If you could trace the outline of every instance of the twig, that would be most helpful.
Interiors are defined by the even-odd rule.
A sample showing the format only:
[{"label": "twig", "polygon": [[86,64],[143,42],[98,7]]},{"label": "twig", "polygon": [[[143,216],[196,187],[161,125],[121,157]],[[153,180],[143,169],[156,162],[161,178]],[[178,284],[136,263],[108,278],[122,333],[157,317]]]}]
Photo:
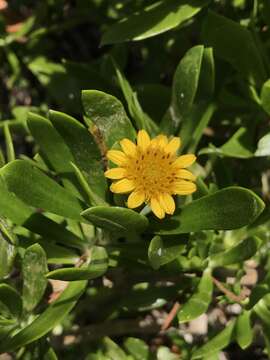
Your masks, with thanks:
[{"label": "twig", "polygon": [[167,316],[161,328],[162,331],[165,331],[170,325],[173,320],[177,314],[177,313],[180,308],[180,305],[177,301],[173,306],[171,310]]},{"label": "twig", "polygon": [[238,303],[240,303],[247,298],[246,294],[243,292],[239,295],[234,294],[233,292],[229,290],[218,280],[214,277],[212,275],[212,279],[214,283],[218,288],[218,289],[226,295],[229,299]]}]

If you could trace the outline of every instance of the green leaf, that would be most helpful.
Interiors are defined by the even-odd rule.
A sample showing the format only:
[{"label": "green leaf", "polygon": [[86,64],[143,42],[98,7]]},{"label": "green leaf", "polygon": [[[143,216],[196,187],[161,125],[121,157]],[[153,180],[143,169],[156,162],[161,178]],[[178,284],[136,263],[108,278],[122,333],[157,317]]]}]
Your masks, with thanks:
[{"label": "green leaf", "polygon": [[166,131],[170,130],[169,132],[178,130],[180,124],[180,136],[182,140],[182,148],[188,147],[189,151],[195,151],[198,144],[203,134],[203,131],[208,124],[217,106],[213,101],[215,78],[215,67],[214,63],[213,52],[211,48],[205,48],[202,46],[195,46],[188,51],[180,62],[174,75],[172,101],[169,110],[163,121],[163,127]]},{"label": "green leaf", "polygon": [[38,169],[34,167],[24,160],[15,160],[1,168],[0,174],[6,185],[9,191],[13,193],[27,204],[59,215],[65,217],[77,220],[81,220],[80,213],[82,210],[82,206],[80,202],[62,187]]},{"label": "green leaf", "polygon": [[270,114],[270,79],[269,79],[263,84],[261,92],[261,103],[263,108],[269,116]]},{"label": "green leaf", "polygon": [[258,283],[252,290],[251,295],[250,295],[248,304],[246,305],[246,309],[249,310],[253,308],[263,297],[269,293],[269,288],[268,284],[262,283]]},{"label": "green leaf", "polygon": [[157,269],[161,266],[166,264],[172,261],[178,257],[183,251],[187,245],[179,243],[179,238],[174,241],[169,241],[169,239],[165,239],[165,245],[163,240],[160,236],[156,236],[154,237],[153,237],[150,243],[148,250],[148,255],[149,261],[153,269]]},{"label": "green leaf", "polygon": [[15,350],[39,339],[45,335],[53,328],[62,321],[65,317],[72,309],[76,304],[79,298],[83,293],[87,284],[87,281],[79,281],[77,282],[72,282],[64,291],[56,301],[55,301],[41,314],[29,325],[19,332],[13,337],[8,339],[0,344],[0,352],[6,352]]},{"label": "green leaf", "polygon": [[13,222],[14,224],[23,226],[33,232],[44,236],[54,241],[62,243],[66,245],[73,246],[80,249],[85,245],[83,240],[82,240],[59,224],[46,217],[39,213],[39,210],[32,208],[16,197],[14,193],[8,190],[4,181],[0,176],[0,190],[1,194],[0,199],[0,215],[7,218]]},{"label": "green leaf", "polygon": [[94,138],[89,131],[83,125],[73,118],[63,113],[54,111],[50,111],[49,116],[51,122],[65,142],[70,150],[74,158],[74,162],[82,173],[92,191],[94,191],[99,198],[104,199],[107,187],[106,180],[103,173],[103,168],[100,150]]},{"label": "green leaf", "polygon": [[157,351],[157,360],[180,360],[178,355],[172,352],[171,351],[168,347],[164,346],[160,346]]},{"label": "green leaf", "polygon": [[36,142],[39,146],[42,155],[45,159],[48,164],[56,171],[57,175],[60,175],[63,184],[66,189],[70,191],[73,195],[81,199],[82,197],[78,190],[79,185],[76,178],[73,173],[73,168],[70,164],[75,161],[69,149],[62,138],[54,128],[49,120],[39,115],[33,113],[29,113],[27,123],[29,129]]},{"label": "green leaf", "polygon": [[[69,248],[70,245],[66,239],[65,243],[66,247],[55,244],[50,239],[46,239],[40,238],[33,241],[28,238],[24,238],[20,237],[20,247],[26,248],[32,245],[37,242],[39,243],[44,250],[46,254],[48,264],[64,264],[73,265],[79,261],[80,257],[79,253],[74,249]],[[57,237],[56,235],[56,240],[58,240]]]},{"label": "green leaf", "polygon": [[250,134],[250,129],[244,127],[240,127],[227,142],[221,146],[220,150],[223,155],[228,156],[239,158],[249,158],[253,156],[252,140]]},{"label": "green leaf", "polygon": [[211,144],[208,148],[201,149],[199,152],[200,155],[205,154],[214,154],[223,157],[231,157],[243,159],[250,158],[254,156],[254,151],[252,143],[253,141],[252,137],[252,133],[249,128],[244,127],[240,127],[231,137],[226,143],[221,146],[222,147],[217,148]]},{"label": "green leaf", "polygon": [[109,44],[132,40],[142,40],[159,34],[174,28],[192,17],[201,10],[202,7],[206,5],[209,1],[203,0],[199,3],[195,0],[184,1],[168,0],[166,1],[160,1],[155,3],[139,12],[134,14],[109,28],[102,38],[102,45]]},{"label": "green leaf", "polygon": [[235,325],[235,320],[232,320],[231,322],[227,324],[224,330],[223,330],[213,338],[207,341],[207,343],[198,349],[194,351],[194,352],[191,359],[193,360],[208,356],[209,356],[228,346],[233,338]]},{"label": "green leaf", "polygon": [[211,277],[211,273],[209,269],[206,269],[203,274],[196,291],[191,297],[180,309],[178,313],[178,317],[179,323],[184,323],[195,319],[206,312],[212,299],[213,286],[213,282]]},{"label": "green leaf", "polygon": [[17,251],[15,246],[17,241],[15,237],[9,228],[8,228],[6,223],[1,219],[0,220],[0,280],[5,278],[9,274],[12,269],[16,254]]},{"label": "green leaf", "polygon": [[102,228],[106,229],[113,232],[125,234],[132,233],[140,233],[144,231],[148,225],[148,220],[145,216],[140,214],[133,210],[125,208],[119,207],[111,207],[98,206],[87,209],[80,214],[86,219],[96,226]]},{"label": "green leaf", "polygon": [[3,283],[4,284],[0,284],[0,303],[4,304],[4,305],[9,311],[12,316],[18,318],[21,316],[22,310],[22,299],[19,293],[12,287],[8,285]]},{"label": "green leaf", "polygon": [[4,127],[4,133],[5,137],[6,145],[7,161],[9,162],[15,160],[15,154],[14,147],[13,143],[12,138],[8,124],[5,124]]},{"label": "green leaf", "polygon": [[107,271],[108,265],[108,256],[105,248],[95,246],[92,250],[90,259],[90,263],[87,263],[77,268],[65,268],[59,269],[52,271],[47,274],[47,278],[67,281],[88,280],[96,278],[101,276]]},{"label": "green leaf", "polygon": [[[206,128],[214,113],[218,106],[215,103],[201,102],[193,105],[188,114],[186,114],[180,132],[180,138],[183,139],[182,146],[183,149],[186,148],[188,153],[194,153],[203,134],[204,129]],[[202,152],[200,150],[199,154]]]},{"label": "green leaf", "polygon": [[185,206],[174,215],[161,222],[156,220],[152,220],[151,225],[151,229],[158,234],[176,234],[194,232],[204,230],[227,230],[239,228],[252,223],[263,210],[265,206],[263,201],[254,193],[247,189],[239,187],[229,187],[215,192],[214,194],[208,195],[196,200]]},{"label": "green leaf", "polygon": [[184,120],[189,114],[194,102],[199,83],[200,73],[204,50],[204,46],[198,45],[188,50],[187,52],[178,65],[173,78],[172,95],[172,101],[169,110],[168,118],[166,117],[163,128],[167,133],[174,133],[178,131],[180,124],[182,125],[180,135],[185,139],[182,135],[186,133],[185,127],[189,124]]},{"label": "green leaf", "polygon": [[214,95],[215,87],[215,66],[213,50],[212,48],[204,48],[200,74],[198,87],[196,95],[196,102],[201,101],[208,101],[212,99]]},{"label": "green leaf", "polygon": [[104,348],[105,353],[108,359],[113,360],[127,360],[127,357],[123,350],[114,342],[108,337],[105,337],[102,342],[102,344]]},{"label": "green leaf", "polygon": [[146,360],[149,358],[150,354],[149,348],[146,343],[142,340],[137,338],[132,337],[128,337],[124,342],[124,347],[127,352],[133,356],[134,360]]},{"label": "green leaf", "polygon": [[47,268],[46,255],[42,247],[38,244],[34,244],[26,249],[23,260],[22,264],[23,284],[23,304],[24,308],[28,311],[32,311],[40,301],[42,298],[47,286],[47,280],[45,276],[48,270]]},{"label": "green leaf", "polygon": [[261,244],[261,240],[257,237],[248,237],[234,246],[223,252],[218,253],[211,256],[210,255],[210,259],[209,266],[212,267],[225,266],[233,264],[238,264],[250,258],[255,255],[257,251]]},{"label": "green leaf", "polygon": [[111,95],[100,91],[94,90],[84,90],[82,93],[82,100],[84,108],[86,114],[97,127],[101,134],[104,142],[108,148],[111,148],[115,143],[124,138],[128,138],[132,140],[135,138],[135,132],[133,127],[128,117],[122,104],[118,99]]},{"label": "green leaf", "polygon": [[18,241],[16,236],[10,227],[4,219],[0,218],[0,232],[2,237],[6,239],[7,242],[16,246],[18,242]]},{"label": "green leaf", "polygon": [[257,302],[253,308],[253,311],[256,313],[263,323],[270,327],[270,295],[269,293],[267,294]]},{"label": "green leaf", "polygon": [[49,120],[37,114],[30,112],[28,115],[27,124],[30,131],[36,142],[39,146],[42,152],[46,157],[53,169],[60,173],[72,172],[73,170],[70,164],[70,162],[74,161],[73,156],[61,137],[53,127]]},{"label": "green leaf", "polygon": [[269,133],[265,135],[259,140],[257,147],[257,150],[255,152],[255,156],[270,156],[270,133]]},{"label": "green leaf", "polygon": [[211,11],[210,10],[205,22],[203,32],[203,37],[207,45],[213,47],[215,55],[228,62],[252,84],[260,87],[266,79],[266,74],[265,69],[252,35],[248,30],[239,24],[223,16],[217,14]]},{"label": "green leaf", "polygon": [[153,121],[143,110],[138,100],[137,95],[133,90],[128,81],[123,74],[116,63],[114,63],[118,80],[128,106],[129,112],[135,122],[138,129],[145,129],[148,133],[152,135],[156,135],[159,133],[159,129],[157,125]]},{"label": "green leaf", "polygon": [[251,312],[249,311],[243,311],[243,313],[237,318],[236,323],[235,334],[235,338],[237,342],[242,349],[246,349],[247,347],[251,345],[253,338],[253,333],[251,325],[251,319],[250,321]]},{"label": "green leaf", "polygon": [[106,201],[98,196],[95,192],[95,191],[91,189],[88,183],[86,178],[83,174],[81,170],[73,163],[71,163],[73,169],[78,181],[80,184],[83,190],[84,190],[88,197],[88,201],[94,206],[99,205],[107,205]]}]

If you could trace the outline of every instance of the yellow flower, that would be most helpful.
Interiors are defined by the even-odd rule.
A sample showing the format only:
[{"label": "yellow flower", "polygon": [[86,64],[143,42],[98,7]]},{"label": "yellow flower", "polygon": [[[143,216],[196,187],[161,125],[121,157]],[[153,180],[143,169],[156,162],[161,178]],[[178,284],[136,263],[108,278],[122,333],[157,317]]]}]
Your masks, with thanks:
[{"label": "yellow flower", "polygon": [[123,151],[115,150],[109,150],[106,157],[119,167],[110,169],[105,172],[106,177],[117,181],[112,183],[110,188],[113,193],[131,193],[128,198],[127,205],[130,209],[138,207],[145,202],[149,205],[156,216],[161,219],[165,217],[165,214],[173,214],[175,210],[175,203],[172,195],[187,195],[196,191],[196,185],[192,182],[195,180],[195,176],[185,168],[191,165],[196,159],[195,155],[191,154],[184,155],[177,157],[176,153],[180,145],[180,138],[175,137],[170,140],[164,135],[159,135],[151,140],[149,136],[145,130],[139,130],[137,137],[137,145],[128,139],[124,139],[119,142]]}]

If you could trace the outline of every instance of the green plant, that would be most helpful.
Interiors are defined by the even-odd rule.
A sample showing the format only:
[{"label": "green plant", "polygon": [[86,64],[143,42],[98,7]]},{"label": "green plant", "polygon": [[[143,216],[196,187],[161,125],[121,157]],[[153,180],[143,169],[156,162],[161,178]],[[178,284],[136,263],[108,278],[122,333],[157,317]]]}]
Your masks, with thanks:
[{"label": "green plant", "polygon": [[[225,2],[182,0],[155,1],[116,2],[96,1],[85,6],[79,1],[74,8],[76,16],[69,21],[57,2],[49,1],[37,7],[15,35],[3,30],[0,46],[7,60],[3,71],[13,76],[4,85],[12,96],[13,87],[26,88],[33,104],[14,108],[13,97],[4,108],[1,121],[6,149],[1,151],[0,184],[0,352],[10,352],[17,359],[36,359],[79,358],[91,360],[152,359],[217,359],[221,351],[237,345],[243,353],[251,346],[270,354],[269,245],[269,195],[268,191],[269,137],[268,129],[269,107],[269,19],[266,15],[270,10],[267,1],[233,1]],[[175,209],[169,208],[166,215],[156,210],[152,215],[147,204],[136,208],[122,191],[109,191],[108,168],[113,168],[109,150],[118,152],[125,138],[135,142],[137,130],[145,129],[152,138],[164,133],[169,139],[181,137],[181,153],[198,155],[188,180],[196,181],[188,195],[175,197]],[[58,31],[75,28],[90,19],[97,23],[103,33],[101,43],[108,46],[98,57],[86,63],[50,61],[44,39]],[[215,308],[223,312],[225,322],[209,320],[209,336],[195,337],[190,344],[183,334],[190,322]],[[142,63],[137,80],[135,70],[128,80],[124,72],[131,51],[138,51]],[[33,157],[27,151],[17,159],[17,136],[33,146]],[[258,278],[246,287],[243,280],[249,266],[256,266]],[[162,345],[151,344],[150,336],[161,337]],[[51,10],[56,22],[44,27]],[[237,302],[237,313],[228,313],[227,308]],[[169,313],[161,325],[160,319],[164,310]],[[265,342],[255,342],[258,332]],[[184,45],[179,54],[176,50],[182,40]],[[140,204],[150,199],[145,194]],[[160,82],[160,72],[164,75],[164,83]],[[86,8],[92,12],[82,17]],[[50,45],[55,51],[57,41]]]}]

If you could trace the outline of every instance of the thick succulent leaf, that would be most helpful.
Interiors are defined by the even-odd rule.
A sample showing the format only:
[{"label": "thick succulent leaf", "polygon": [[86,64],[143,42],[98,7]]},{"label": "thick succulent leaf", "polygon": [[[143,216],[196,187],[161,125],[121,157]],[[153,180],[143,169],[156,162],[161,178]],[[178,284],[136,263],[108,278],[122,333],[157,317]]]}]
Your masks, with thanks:
[{"label": "thick succulent leaf", "polygon": [[213,47],[215,55],[227,61],[252,84],[260,87],[266,79],[266,72],[259,52],[254,41],[251,33],[244,27],[228,18],[224,17],[213,12],[209,11],[208,15],[205,22],[203,32],[203,37],[207,45]]},{"label": "thick succulent leaf", "polygon": [[170,241],[168,238],[163,240],[159,235],[153,237],[149,245],[148,251],[148,255],[149,261],[153,269],[157,269],[161,266],[167,264],[175,259],[184,251],[186,246],[185,243],[180,244],[179,239],[174,239],[174,241]]},{"label": "thick succulent leaf", "polygon": [[97,127],[103,139],[101,139],[108,148],[111,148],[115,143],[124,138],[128,138],[132,140],[135,138],[135,132],[122,104],[118,99],[111,95],[97,90],[84,90],[82,93],[82,100],[85,112],[90,119]]},{"label": "thick succulent leaf", "polygon": [[141,11],[132,15],[126,19],[114,25],[110,28],[107,31],[103,36],[102,40],[102,44],[109,44],[132,40],[142,40],[162,33],[182,24],[184,22],[192,17],[201,10],[201,8],[209,2],[208,0],[204,0],[199,3],[195,0],[182,1],[168,0],[166,1],[160,1],[155,3]]},{"label": "thick succulent leaf", "polygon": [[234,157],[239,158],[249,158],[253,156],[254,150],[252,146],[252,141],[250,129],[244,128],[246,127],[240,127],[227,142],[220,147],[220,150],[222,155]]},{"label": "thick succulent leaf", "polygon": [[47,280],[45,276],[48,270],[47,267],[46,255],[42,247],[38,244],[34,244],[26,249],[23,260],[22,264],[23,286],[23,305],[25,310],[29,311],[33,310],[42,298],[47,286]]},{"label": "thick succulent leaf", "polygon": [[115,63],[116,72],[119,83],[120,86],[128,106],[129,112],[131,116],[135,122],[137,129],[145,129],[148,133],[152,135],[156,135],[159,133],[159,129],[157,125],[153,121],[143,110],[138,100],[137,95],[133,90],[131,86],[128,81],[119,67]]},{"label": "thick succulent leaf", "polygon": [[[167,115],[164,119],[162,126],[163,130],[169,133],[174,133],[178,131],[180,124],[185,124],[185,117],[189,115],[191,109],[194,102],[199,83],[200,73],[204,50],[203,46],[199,45],[190,49],[181,60],[176,69],[173,80],[172,93],[172,101]],[[182,132],[184,132],[184,128],[182,127]]]},{"label": "thick succulent leaf", "polygon": [[87,284],[87,281],[79,281],[77,282],[73,282],[69,285],[55,302],[54,302],[41,314],[29,325],[17,333],[14,337],[8,338],[5,342],[1,342],[0,347],[0,352],[4,352],[13,351],[43,337],[45,335],[53,328],[62,321],[65,317],[72,309],[76,304],[79,298],[83,293]]},{"label": "thick succulent leaf", "polygon": [[231,265],[232,264],[238,264],[250,258],[255,255],[262,242],[258,237],[248,237],[240,242],[236,245],[230,248],[223,252],[218,253],[210,256],[209,266],[214,267]]},{"label": "thick succulent leaf", "polygon": [[19,198],[27,204],[34,207],[38,208],[69,218],[77,220],[81,220],[80,213],[83,209],[79,200],[71,195],[70,193],[38,169],[34,167],[24,160],[16,160],[4,166],[0,171],[0,174],[6,185],[9,191],[14,193]]},{"label": "thick succulent leaf", "polygon": [[179,360],[179,355],[171,351],[168,347],[164,346],[159,346],[157,352],[157,360]]},{"label": "thick succulent leaf", "polygon": [[7,163],[8,162],[15,160],[15,152],[12,137],[10,131],[10,129],[7,123],[4,126],[4,133],[6,145]]},{"label": "thick succulent leaf", "polygon": [[62,138],[54,128],[49,120],[39,115],[33,113],[29,113],[28,117],[27,122],[28,127],[37,144],[39,145],[40,151],[42,155],[50,166],[61,178],[64,187],[77,197],[82,199],[82,197],[78,190],[79,184],[76,177],[73,173],[73,168],[70,164],[75,161],[69,149]]},{"label": "thick succulent leaf", "polygon": [[10,272],[12,269],[15,258],[17,251],[15,244],[16,245],[17,241],[14,235],[11,230],[11,229],[8,228],[6,223],[1,219],[0,220],[0,279],[4,279]]},{"label": "thick succulent leaf", "polygon": [[82,124],[72,117],[60,112],[50,111],[49,116],[50,120],[55,128],[66,143],[72,154],[76,165],[82,173],[92,191],[95,191],[96,195],[104,200],[107,187],[106,180],[103,173],[103,167],[101,153],[93,136]]},{"label": "thick succulent leaf", "polygon": [[[22,299],[19,293],[12,287],[8,285],[3,283],[4,284],[0,284],[0,303],[2,303],[8,309],[11,316],[18,318],[21,316],[22,310]],[[0,305],[0,314],[1,312],[1,304]]]},{"label": "thick succulent leaf", "polygon": [[233,338],[234,334],[235,324],[235,320],[233,320],[228,324],[227,324],[224,330],[223,330],[219,333],[213,338],[207,341],[207,343],[201,347],[194,351],[194,352],[191,359],[193,360],[195,359],[199,359],[203,357],[209,356],[223,349],[227,346],[229,345]]},{"label": "thick succulent leaf", "polygon": [[143,340],[136,338],[132,337],[128,337],[124,342],[124,347],[127,352],[134,357],[134,360],[144,360],[149,359],[150,355],[150,350],[148,346]]},{"label": "thick succulent leaf", "polygon": [[136,232],[139,233],[144,231],[148,225],[148,220],[145,216],[140,214],[133,210],[125,208],[119,207],[112,207],[97,206],[88,209],[82,212],[82,216],[96,226],[102,228],[106,229],[110,231],[125,234],[132,233]]},{"label": "thick succulent leaf", "polygon": [[54,241],[78,248],[84,247],[84,241],[79,238],[59,224],[46,217],[41,214],[39,210],[31,207],[27,205],[14,194],[14,192],[9,191],[2,177],[0,177],[0,190],[1,194],[0,199],[0,215],[7,218],[17,225],[20,225],[33,232],[41,235]]},{"label": "thick succulent leaf", "polygon": [[259,300],[253,308],[253,310],[258,316],[261,320],[266,326],[270,327],[270,295],[269,293],[267,294]]},{"label": "thick succulent leaf", "polygon": [[239,187],[228,187],[194,201],[185,206],[174,215],[161,222],[153,220],[152,219],[151,228],[155,233],[162,234],[176,234],[200,231],[203,230],[227,230],[239,228],[252,223],[263,210],[265,206],[263,201],[254,193],[247,189]]},{"label": "thick succulent leaf", "polygon": [[105,248],[101,247],[93,247],[90,263],[77,268],[67,268],[59,269],[52,271],[47,274],[47,278],[67,281],[88,280],[96,278],[101,276],[107,271],[108,265],[108,256]]},{"label": "thick succulent leaf", "polygon": [[252,343],[253,337],[253,331],[251,325],[251,321],[250,316],[251,318],[251,312],[249,311],[245,311],[245,309],[241,315],[237,317],[236,323],[235,334],[235,338],[237,342],[242,349],[246,349]]},{"label": "thick succulent leaf", "polygon": [[107,358],[111,360],[128,360],[127,356],[123,350],[113,341],[108,337],[105,337],[102,342],[104,348],[104,352],[105,352]]},{"label": "thick succulent leaf", "polygon": [[230,157],[242,159],[250,158],[254,156],[254,150],[252,142],[253,142],[252,136],[252,132],[248,128],[244,127],[240,127],[231,137],[229,140],[220,147],[216,147],[211,144],[208,148],[204,148],[199,151],[199,155],[206,154],[214,154],[223,157]]},{"label": "thick succulent leaf", "polygon": [[179,323],[184,323],[192,320],[198,317],[206,312],[212,299],[213,286],[213,282],[211,277],[211,273],[209,269],[206,269],[203,274],[196,291],[184,305],[180,309],[178,313],[178,317]]},{"label": "thick succulent leaf", "polygon": [[196,153],[196,150],[201,138],[202,138],[204,130],[207,126],[218,106],[214,103],[202,102],[197,105],[194,105],[192,111],[187,115],[186,119],[186,123],[189,124],[186,128],[187,132],[187,137],[184,143],[188,145],[187,149],[188,149],[187,153]]},{"label": "thick succulent leaf", "polygon": [[257,147],[257,150],[255,152],[255,156],[270,156],[270,133],[269,133],[265,135],[259,140]]},{"label": "thick succulent leaf", "polygon": [[58,172],[63,173],[68,172],[72,172],[73,170],[70,164],[70,162],[74,161],[73,156],[61,137],[53,127],[50,121],[44,117],[33,113],[29,113],[27,123],[29,129],[36,142],[39,146],[43,154],[45,154],[46,158],[54,169]]},{"label": "thick succulent leaf", "polygon": [[[46,254],[47,262],[49,264],[62,264],[73,265],[79,261],[80,257],[79,253],[75,249],[71,249],[69,246],[68,241],[64,241],[66,246],[62,246],[55,243],[48,239],[40,238],[35,240],[20,236],[19,238],[20,242],[19,241],[19,246],[26,249],[28,247],[34,244],[34,243],[38,243],[42,247]],[[85,246],[85,244],[82,244],[81,248]]]},{"label": "thick succulent leaf", "polygon": [[270,79],[269,79],[263,84],[261,92],[261,103],[263,108],[269,116],[270,114]]}]

